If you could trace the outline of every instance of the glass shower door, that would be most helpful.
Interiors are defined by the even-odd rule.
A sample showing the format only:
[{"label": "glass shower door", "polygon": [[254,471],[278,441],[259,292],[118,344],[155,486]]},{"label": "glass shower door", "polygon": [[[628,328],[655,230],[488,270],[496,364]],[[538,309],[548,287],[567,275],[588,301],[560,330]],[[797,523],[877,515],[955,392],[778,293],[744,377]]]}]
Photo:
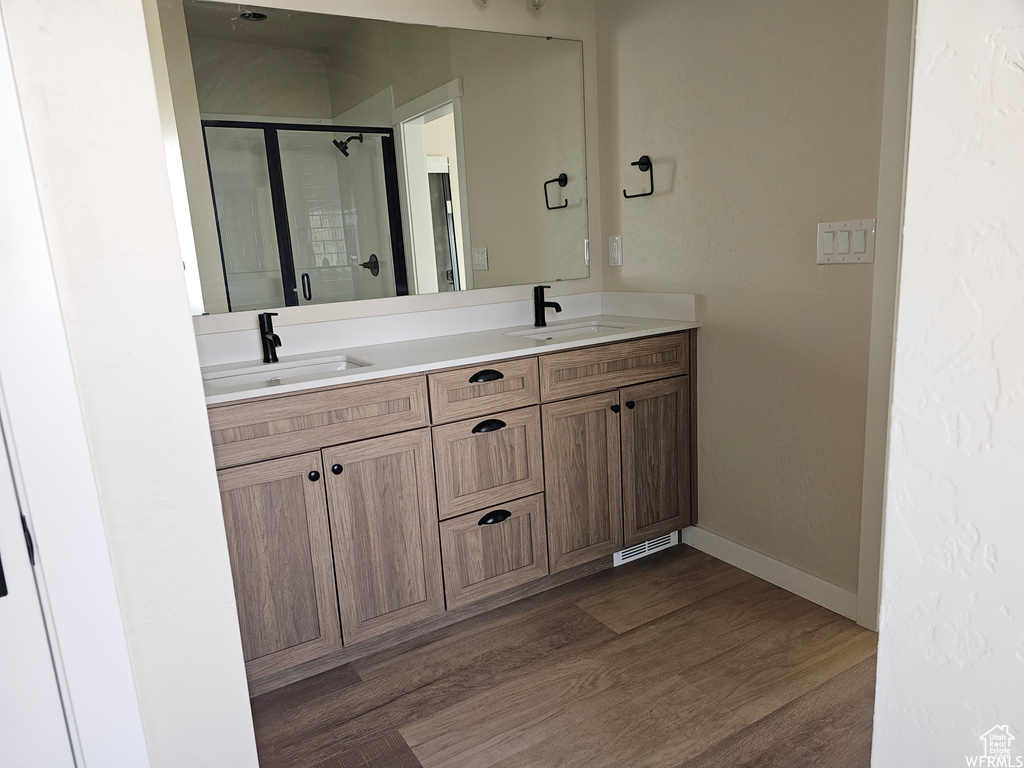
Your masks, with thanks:
[{"label": "glass shower door", "polygon": [[393,296],[398,293],[389,213],[385,137],[368,133],[278,130],[278,137],[297,299],[299,304],[322,303]]},{"label": "glass shower door", "polygon": [[284,290],[264,130],[256,128],[221,127],[207,126],[205,130],[208,155],[229,305],[232,311],[275,308],[283,305]]}]

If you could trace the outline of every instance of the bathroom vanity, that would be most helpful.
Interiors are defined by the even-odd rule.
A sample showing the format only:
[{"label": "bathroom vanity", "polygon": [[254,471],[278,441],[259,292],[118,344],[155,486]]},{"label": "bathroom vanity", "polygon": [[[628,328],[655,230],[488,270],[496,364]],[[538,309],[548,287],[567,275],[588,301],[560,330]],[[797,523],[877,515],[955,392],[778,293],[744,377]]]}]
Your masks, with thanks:
[{"label": "bathroom vanity", "polygon": [[212,438],[219,478],[247,672],[253,696],[493,608],[612,566],[613,553],[688,526],[696,520],[695,323],[627,318],[592,318],[584,322],[541,329],[480,333],[363,348],[319,362],[300,360],[255,371],[239,366],[204,369]]}]

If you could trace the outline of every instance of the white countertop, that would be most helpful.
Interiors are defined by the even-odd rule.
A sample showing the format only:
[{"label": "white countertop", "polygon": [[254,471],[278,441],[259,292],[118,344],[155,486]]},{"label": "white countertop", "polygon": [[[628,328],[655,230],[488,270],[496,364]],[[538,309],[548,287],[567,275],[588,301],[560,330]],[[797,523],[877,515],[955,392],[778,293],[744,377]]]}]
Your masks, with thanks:
[{"label": "white countertop", "polygon": [[[202,369],[207,405],[265,396],[276,396],[292,392],[511,358],[534,355],[697,328],[701,325],[696,322],[602,315],[549,323],[546,328],[522,326],[369,346],[345,346],[317,353],[280,357],[279,364],[264,364],[259,360],[236,364],[210,366]],[[344,370],[306,375],[286,376],[290,366],[315,363],[321,359],[343,356],[365,365]],[[602,325],[618,326],[582,336],[537,340],[514,334],[566,331],[567,327]],[[260,374],[281,372],[283,381],[210,384],[209,378],[228,375]]]}]

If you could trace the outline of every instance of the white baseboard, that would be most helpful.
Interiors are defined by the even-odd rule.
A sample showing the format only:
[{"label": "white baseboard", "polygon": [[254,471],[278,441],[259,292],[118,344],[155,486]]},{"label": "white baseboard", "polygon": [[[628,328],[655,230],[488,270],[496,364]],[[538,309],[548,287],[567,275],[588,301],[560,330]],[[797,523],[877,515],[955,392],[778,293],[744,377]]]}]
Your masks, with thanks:
[{"label": "white baseboard", "polygon": [[683,543],[701,551],[845,617],[856,620],[858,603],[856,594],[818,577],[781,562],[761,553],[696,526],[683,529],[681,539]]}]

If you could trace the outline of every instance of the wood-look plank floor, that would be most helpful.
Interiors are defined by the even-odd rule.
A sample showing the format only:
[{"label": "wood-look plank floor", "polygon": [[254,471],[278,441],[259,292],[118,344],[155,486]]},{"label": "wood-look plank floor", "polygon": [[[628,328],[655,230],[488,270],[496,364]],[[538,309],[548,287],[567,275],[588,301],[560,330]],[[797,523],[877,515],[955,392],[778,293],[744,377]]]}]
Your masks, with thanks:
[{"label": "wood-look plank floor", "polygon": [[607,571],[433,633],[405,647],[383,652],[252,700],[261,765],[265,768],[528,768],[600,766],[707,768],[722,766],[857,768],[869,766],[874,682],[876,636],[848,620],[690,548],[679,547],[612,571]]}]

